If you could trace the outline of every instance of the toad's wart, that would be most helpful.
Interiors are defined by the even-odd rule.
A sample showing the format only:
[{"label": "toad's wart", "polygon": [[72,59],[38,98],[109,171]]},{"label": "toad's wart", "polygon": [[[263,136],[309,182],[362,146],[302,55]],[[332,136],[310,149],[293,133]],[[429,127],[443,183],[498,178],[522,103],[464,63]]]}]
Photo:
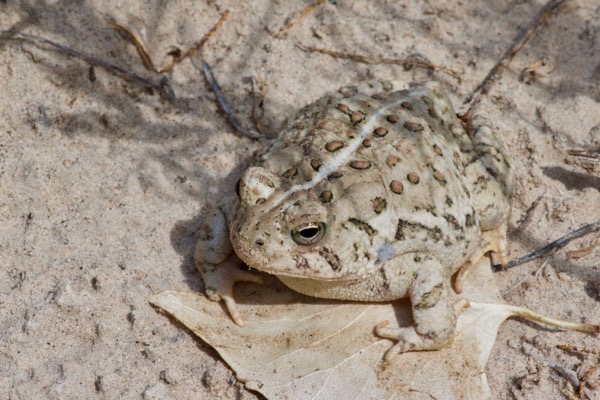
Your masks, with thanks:
[{"label": "toad's wart", "polygon": [[509,213],[512,178],[506,147],[484,117],[474,117],[466,129],[457,117],[442,87],[433,81],[405,90],[395,90],[386,82],[341,89],[338,93],[324,97],[301,110],[275,140],[259,154],[244,174],[239,184],[239,197],[225,199],[204,224],[196,250],[196,262],[205,282],[208,296],[213,300],[224,300],[234,321],[243,324],[233,296],[233,285],[239,281],[262,282],[258,276],[238,268],[243,262],[252,268],[275,275],[290,289],[315,297],[361,301],[388,301],[410,297],[414,320],[413,326],[391,329],[379,325],[377,335],[398,340],[395,351],[438,349],[452,338],[456,324],[451,278],[463,266],[457,283],[460,287],[461,272],[490,250],[503,254],[505,250],[506,222]]}]

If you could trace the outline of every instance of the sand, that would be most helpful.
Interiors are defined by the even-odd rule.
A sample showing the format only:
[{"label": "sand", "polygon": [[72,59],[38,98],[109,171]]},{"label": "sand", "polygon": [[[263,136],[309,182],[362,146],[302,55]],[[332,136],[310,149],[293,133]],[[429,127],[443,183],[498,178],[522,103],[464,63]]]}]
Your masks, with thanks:
[{"label": "sand", "polygon": [[[205,212],[233,188],[242,168],[260,144],[238,135],[219,110],[215,98],[197,66],[199,55],[166,73],[177,100],[171,103],[141,86],[90,65],[47,47],[20,40],[1,40],[0,51],[0,399],[134,398],[159,399],[225,398],[252,399],[258,396],[244,389],[214,351],[176,323],[157,312],[146,302],[149,295],[166,289],[203,291],[203,285],[192,262],[195,237]],[[225,1],[118,2],[10,1],[0,2],[0,26],[39,35],[119,65],[158,82],[161,77],[145,69],[133,46],[108,25],[111,19],[141,35],[156,66],[171,63],[170,51],[187,49],[200,39],[227,9],[230,17],[203,47],[201,56],[209,62],[242,124],[252,126],[252,109],[261,85],[265,96],[257,119],[272,133],[298,108],[339,87],[368,79],[437,80],[448,86],[458,112],[466,111],[465,100],[544,6],[544,2],[394,2],[326,2],[302,16],[298,13],[311,2]],[[600,9],[594,0],[572,0],[559,7],[518,54],[477,108],[488,113],[504,136],[513,156],[516,184],[509,234],[510,259],[524,255],[579,227],[600,219],[600,165],[598,160],[568,154],[570,150],[600,151]],[[503,324],[488,367],[488,376],[495,399],[564,398],[575,389],[552,364],[580,378],[599,361],[593,354],[557,350],[559,343],[599,351],[600,341],[590,335],[546,329],[516,319]],[[600,322],[600,247],[579,259],[567,252],[591,247],[600,235],[595,232],[546,257],[495,275],[507,302],[570,321]],[[300,50],[298,44],[376,57],[399,59],[416,54],[436,65],[458,72],[462,82],[442,71],[387,63],[368,64]],[[589,398],[600,398],[598,371],[590,379]]]}]

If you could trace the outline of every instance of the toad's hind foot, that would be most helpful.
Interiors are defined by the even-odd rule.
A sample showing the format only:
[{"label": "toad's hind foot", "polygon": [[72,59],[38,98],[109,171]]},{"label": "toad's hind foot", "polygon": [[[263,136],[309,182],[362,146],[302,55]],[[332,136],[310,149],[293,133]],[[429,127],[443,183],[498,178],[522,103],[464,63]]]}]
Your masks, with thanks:
[{"label": "toad's hind foot", "polygon": [[[375,326],[375,334],[380,337],[398,341],[391,348],[387,350],[384,356],[384,362],[390,364],[397,355],[410,351],[427,351],[440,349],[448,345],[454,338],[454,332],[443,332],[441,336],[419,334],[415,326],[392,328],[388,327],[389,321],[386,320]],[[458,299],[453,306],[453,311],[456,318],[471,305],[466,299]]]},{"label": "toad's hind foot", "polygon": [[505,221],[496,229],[489,231],[483,231],[481,235],[481,240],[480,244],[465,263],[460,268],[456,274],[454,285],[455,292],[459,294],[462,293],[463,288],[466,277],[470,269],[478,263],[482,256],[489,252],[492,266],[500,264],[502,265],[506,264],[507,246],[507,222]]},{"label": "toad's hind foot", "polygon": [[377,336],[398,341],[384,354],[384,360],[386,363],[390,363],[396,355],[411,351],[423,351],[436,350],[445,346],[453,337],[449,337],[446,341],[442,342],[427,338],[417,333],[414,327],[388,328],[386,321],[375,326],[375,332]]}]

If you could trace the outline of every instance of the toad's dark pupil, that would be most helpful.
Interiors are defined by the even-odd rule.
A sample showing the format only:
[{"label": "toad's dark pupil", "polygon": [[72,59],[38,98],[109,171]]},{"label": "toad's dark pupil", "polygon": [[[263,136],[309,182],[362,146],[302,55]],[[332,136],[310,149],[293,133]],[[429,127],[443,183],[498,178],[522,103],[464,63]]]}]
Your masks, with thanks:
[{"label": "toad's dark pupil", "polygon": [[309,227],[311,228],[306,228],[299,231],[300,236],[301,236],[306,239],[310,239],[316,236],[319,232],[319,228],[317,227]]}]

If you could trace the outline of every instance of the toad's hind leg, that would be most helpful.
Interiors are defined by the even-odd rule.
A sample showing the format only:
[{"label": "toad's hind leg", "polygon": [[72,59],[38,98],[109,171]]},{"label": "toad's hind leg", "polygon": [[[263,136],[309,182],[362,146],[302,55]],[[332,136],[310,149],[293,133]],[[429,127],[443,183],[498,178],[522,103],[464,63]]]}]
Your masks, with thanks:
[{"label": "toad's hind leg", "polygon": [[510,211],[510,200],[513,189],[513,178],[512,169],[508,159],[508,150],[496,130],[484,115],[475,115],[468,122],[467,127],[471,140],[460,142],[462,153],[469,157],[465,164],[465,173],[471,192],[471,199],[478,218],[481,231],[481,242],[457,273],[454,288],[459,294],[462,290],[463,282],[470,267],[476,264],[483,255],[488,252],[493,252],[499,259],[493,263],[505,263],[507,222]]},{"label": "toad's hind leg", "polygon": [[510,210],[510,200],[513,189],[513,175],[511,166],[509,162],[508,151],[502,139],[486,117],[482,115],[475,115],[468,123],[467,129],[471,137],[472,148],[464,152],[470,155],[471,159],[466,161],[465,174],[470,184],[471,194],[473,205],[479,217],[481,231],[490,231],[500,228],[508,217]]}]

